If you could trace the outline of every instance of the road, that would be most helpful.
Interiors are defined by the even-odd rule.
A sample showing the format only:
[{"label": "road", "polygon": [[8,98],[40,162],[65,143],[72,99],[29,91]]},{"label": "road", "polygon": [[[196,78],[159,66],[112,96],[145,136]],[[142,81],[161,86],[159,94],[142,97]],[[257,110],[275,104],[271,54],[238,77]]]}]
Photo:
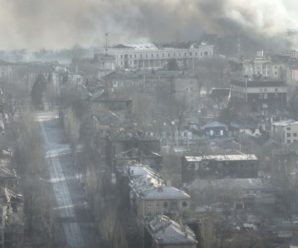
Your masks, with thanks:
[{"label": "road", "polygon": [[52,185],[55,202],[54,207],[55,205],[54,211],[57,211],[56,215],[58,216],[59,223],[64,231],[66,247],[73,248],[89,248],[96,247],[95,242],[96,238],[92,221],[87,203],[85,199],[84,192],[80,182],[80,175],[78,175],[74,165],[69,145],[64,143],[63,142],[63,132],[59,122],[57,113],[53,112],[36,113],[36,119],[40,124],[42,136],[44,141],[44,146],[50,179],[45,180]]}]

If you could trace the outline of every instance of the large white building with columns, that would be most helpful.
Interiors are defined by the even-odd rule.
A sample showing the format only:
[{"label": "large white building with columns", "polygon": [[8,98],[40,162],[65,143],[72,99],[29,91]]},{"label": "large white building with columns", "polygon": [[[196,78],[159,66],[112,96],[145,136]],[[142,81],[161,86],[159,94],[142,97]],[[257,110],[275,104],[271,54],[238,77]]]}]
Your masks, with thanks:
[{"label": "large white building with columns", "polygon": [[176,60],[179,65],[185,68],[192,66],[196,60],[208,57],[213,57],[214,53],[214,46],[204,43],[198,44],[194,44],[187,48],[161,47],[163,48],[158,47],[152,43],[143,43],[139,44],[121,44],[108,49],[108,54],[113,55],[115,59],[116,68],[121,69],[157,69],[165,67],[172,59]]}]

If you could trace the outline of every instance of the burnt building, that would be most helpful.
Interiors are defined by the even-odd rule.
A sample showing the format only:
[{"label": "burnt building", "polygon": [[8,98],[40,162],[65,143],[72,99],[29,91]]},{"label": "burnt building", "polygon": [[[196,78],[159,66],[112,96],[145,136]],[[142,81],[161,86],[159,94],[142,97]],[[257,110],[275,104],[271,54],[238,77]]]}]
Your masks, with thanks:
[{"label": "burnt building", "polygon": [[210,179],[233,178],[256,178],[258,173],[258,159],[255,155],[251,154],[237,154],[233,155],[219,155],[197,156],[184,156],[182,159],[182,182],[186,183],[190,182],[196,179]]},{"label": "burnt building", "polygon": [[153,137],[148,136],[141,130],[131,128],[127,129],[119,129],[118,131],[107,137],[106,142],[106,154],[107,164],[114,170],[117,166],[120,162],[120,164],[124,161],[134,160],[140,162],[148,164],[153,168],[158,171],[160,169],[162,157],[160,155],[160,140]]},{"label": "burnt building", "polygon": [[240,102],[245,103],[250,107],[252,111],[271,110],[276,110],[285,108],[287,104],[287,87],[285,82],[280,80],[272,80],[256,79],[250,80],[247,78],[244,80],[233,80],[231,83],[231,100],[236,104]]}]

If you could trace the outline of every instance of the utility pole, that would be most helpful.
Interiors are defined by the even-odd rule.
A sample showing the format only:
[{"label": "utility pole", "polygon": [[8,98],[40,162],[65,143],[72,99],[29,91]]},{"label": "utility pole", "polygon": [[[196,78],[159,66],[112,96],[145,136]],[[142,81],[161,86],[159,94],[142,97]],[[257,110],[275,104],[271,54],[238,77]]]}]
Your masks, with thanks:
[{"label": "utility pole", "polygon": [[105,34],[105,55],[107,55],[108,49],[108,35],[110,34],[106,33]]},{"label": "utility pole", "polygon": [[247,104],[248,100],[248,76],[247,75],[243,76],[245,77],[245,101]]}]

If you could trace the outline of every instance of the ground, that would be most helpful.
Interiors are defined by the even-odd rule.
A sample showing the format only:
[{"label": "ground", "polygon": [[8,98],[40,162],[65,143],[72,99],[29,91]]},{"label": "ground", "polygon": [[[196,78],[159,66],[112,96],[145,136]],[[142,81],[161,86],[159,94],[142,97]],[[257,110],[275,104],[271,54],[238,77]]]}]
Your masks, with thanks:
[{"label": "ground", "polygon": [[[36,120],[40,123],[41,131],[44,142],[44,149],[50,178],[43,179],[45,183],[49,183],[52,185],[53,193],[54,209],[58,230],[55,239],[64,239],[58,243],[63,243],[63,247],[76,248],[89,248],[96,247],[96,243],[97,237],[88,205],[85,197],[84,190],[81,181],[81,176],[78,174],[71,151],[70,146],[64,143],[64,135],[56,112],[44,112],[36,114]],[[59,234],[59,230],[63,231],[64,235]]]}]

